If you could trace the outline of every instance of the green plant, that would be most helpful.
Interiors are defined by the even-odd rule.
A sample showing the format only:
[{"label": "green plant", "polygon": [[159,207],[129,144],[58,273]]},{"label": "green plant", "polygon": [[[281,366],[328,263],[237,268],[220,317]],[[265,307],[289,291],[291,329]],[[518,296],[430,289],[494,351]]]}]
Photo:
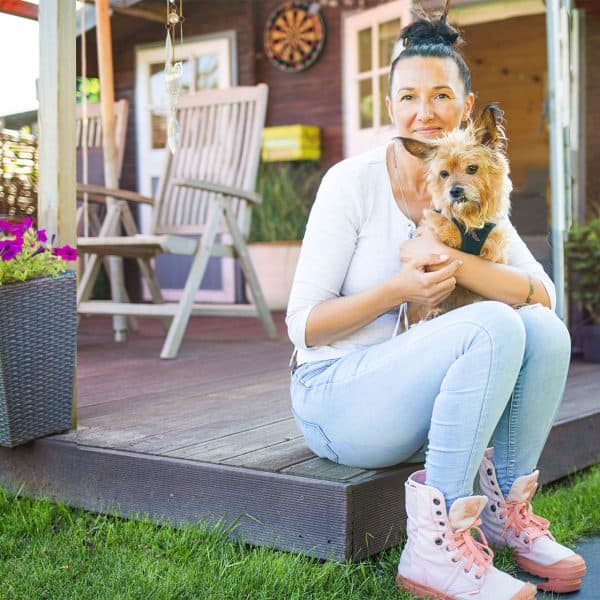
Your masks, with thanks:
[{"label": "green plant", "polygon": [[314,163],[307,162],[294,164],[286,163],[261,163],[258,176],[257,189],[262,196],[262,204],[253,207],[251,228],[249,242],[266,242],[302,240],[311,204],[323,171]]},{"label": "green plant", "polygon": [[600,217],[596,217],[581,225],[574,225],[571,229],[566,245],[567,261],[572,276],[573,288],[573,297],[580,302],[583,308],[588,314],[594,324],[600,325]]},{"label": "green plant", "polygon": [[77,250],[70,246],[54,247],[46,245],[47,239],[46,233],[43,229],[36,231],[32,224],[32,219],[29,217],[24,219],[22,223],[11,223],[7,221],[0,221],[0,285],[45,276],[56,276],[68,268],[68,262],[76,260],[77,256]]}]

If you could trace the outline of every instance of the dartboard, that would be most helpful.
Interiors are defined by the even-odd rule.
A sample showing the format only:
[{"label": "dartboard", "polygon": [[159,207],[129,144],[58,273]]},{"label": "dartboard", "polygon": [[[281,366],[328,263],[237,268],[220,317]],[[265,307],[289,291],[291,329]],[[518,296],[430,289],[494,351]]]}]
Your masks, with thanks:
[{"label": "dartboard", "polygon": [[264,44],[266,53],[271,63],[281,70],[292,72],[297,72],[307,69],[318,59],[324,47],[326,37],[325,22],[319,10],[311,12],[307,4],[299,2],[288,2],[272,12],[266,24],[264,34]]}]

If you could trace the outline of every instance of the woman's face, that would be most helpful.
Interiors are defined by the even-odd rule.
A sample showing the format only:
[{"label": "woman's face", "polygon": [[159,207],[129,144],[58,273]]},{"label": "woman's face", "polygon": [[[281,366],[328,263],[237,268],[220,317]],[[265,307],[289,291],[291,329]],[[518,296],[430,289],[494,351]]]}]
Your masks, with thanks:
[{"label": "woman's face", "polygon": [[460,76],[458,66],[451,58],[427,57],[416,56],[398,61],[393,74],[391,96],[386,98],[386,105],[391,119],[399,136],[425,140],[438,138],[444,132],[448,132],[458,127],[462,121],[469,117],[474,101],[473,93],[465,94],[464,84]]}]

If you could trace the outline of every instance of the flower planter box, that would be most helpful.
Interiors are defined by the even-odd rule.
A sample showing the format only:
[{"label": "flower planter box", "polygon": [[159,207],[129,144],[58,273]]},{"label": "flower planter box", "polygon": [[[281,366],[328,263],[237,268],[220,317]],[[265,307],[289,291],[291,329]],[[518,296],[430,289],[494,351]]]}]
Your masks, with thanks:
[{"label": "flower planter box", "polygon": [[[301,242],[296,241],[292,242],[272,242],[254,243],[248,245],[249,253],[269,309],[277,311],[286,310],[291,290],[293,280],[300,252]],[[246,295],[251,301],[252,295],[249,286],[246,286]]]},{"label": "flower planter box", "polygon": [[55,277],[41,277],[21,282],[0,285],[0,445],[12,447],[43,436],[70,429],[72,420],[72,404],[76,354],[76,291],[75,272],[66,271]]}]

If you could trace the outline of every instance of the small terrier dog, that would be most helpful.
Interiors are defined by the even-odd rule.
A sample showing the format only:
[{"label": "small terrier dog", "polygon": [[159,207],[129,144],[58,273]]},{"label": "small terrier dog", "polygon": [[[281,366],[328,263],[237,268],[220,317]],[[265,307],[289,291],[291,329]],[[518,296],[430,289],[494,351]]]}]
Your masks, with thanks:
[{"label": "small terrier dog", "polygon": [[[432,208],[424,210],[420,227],[431,227],[444,244],[496,263],[506,263],[508,235],[506,219],[510,211],[510,195],[512,184],[509,175],[509,164],[505,154],[506,138],[503,125],[503,113],[496,104],[488,104],[475,121],[468,124],[466,128],[447,133],[440,139],[430,143],[408,138],[400,138],[407,151],[426,162],[428,169],[428,184],[432,197]],[[482,297],[458,285],[450,296],[434,308],[409,302],[408,311],[409,324],[432,318],[455,308],[483,299]]]}]

